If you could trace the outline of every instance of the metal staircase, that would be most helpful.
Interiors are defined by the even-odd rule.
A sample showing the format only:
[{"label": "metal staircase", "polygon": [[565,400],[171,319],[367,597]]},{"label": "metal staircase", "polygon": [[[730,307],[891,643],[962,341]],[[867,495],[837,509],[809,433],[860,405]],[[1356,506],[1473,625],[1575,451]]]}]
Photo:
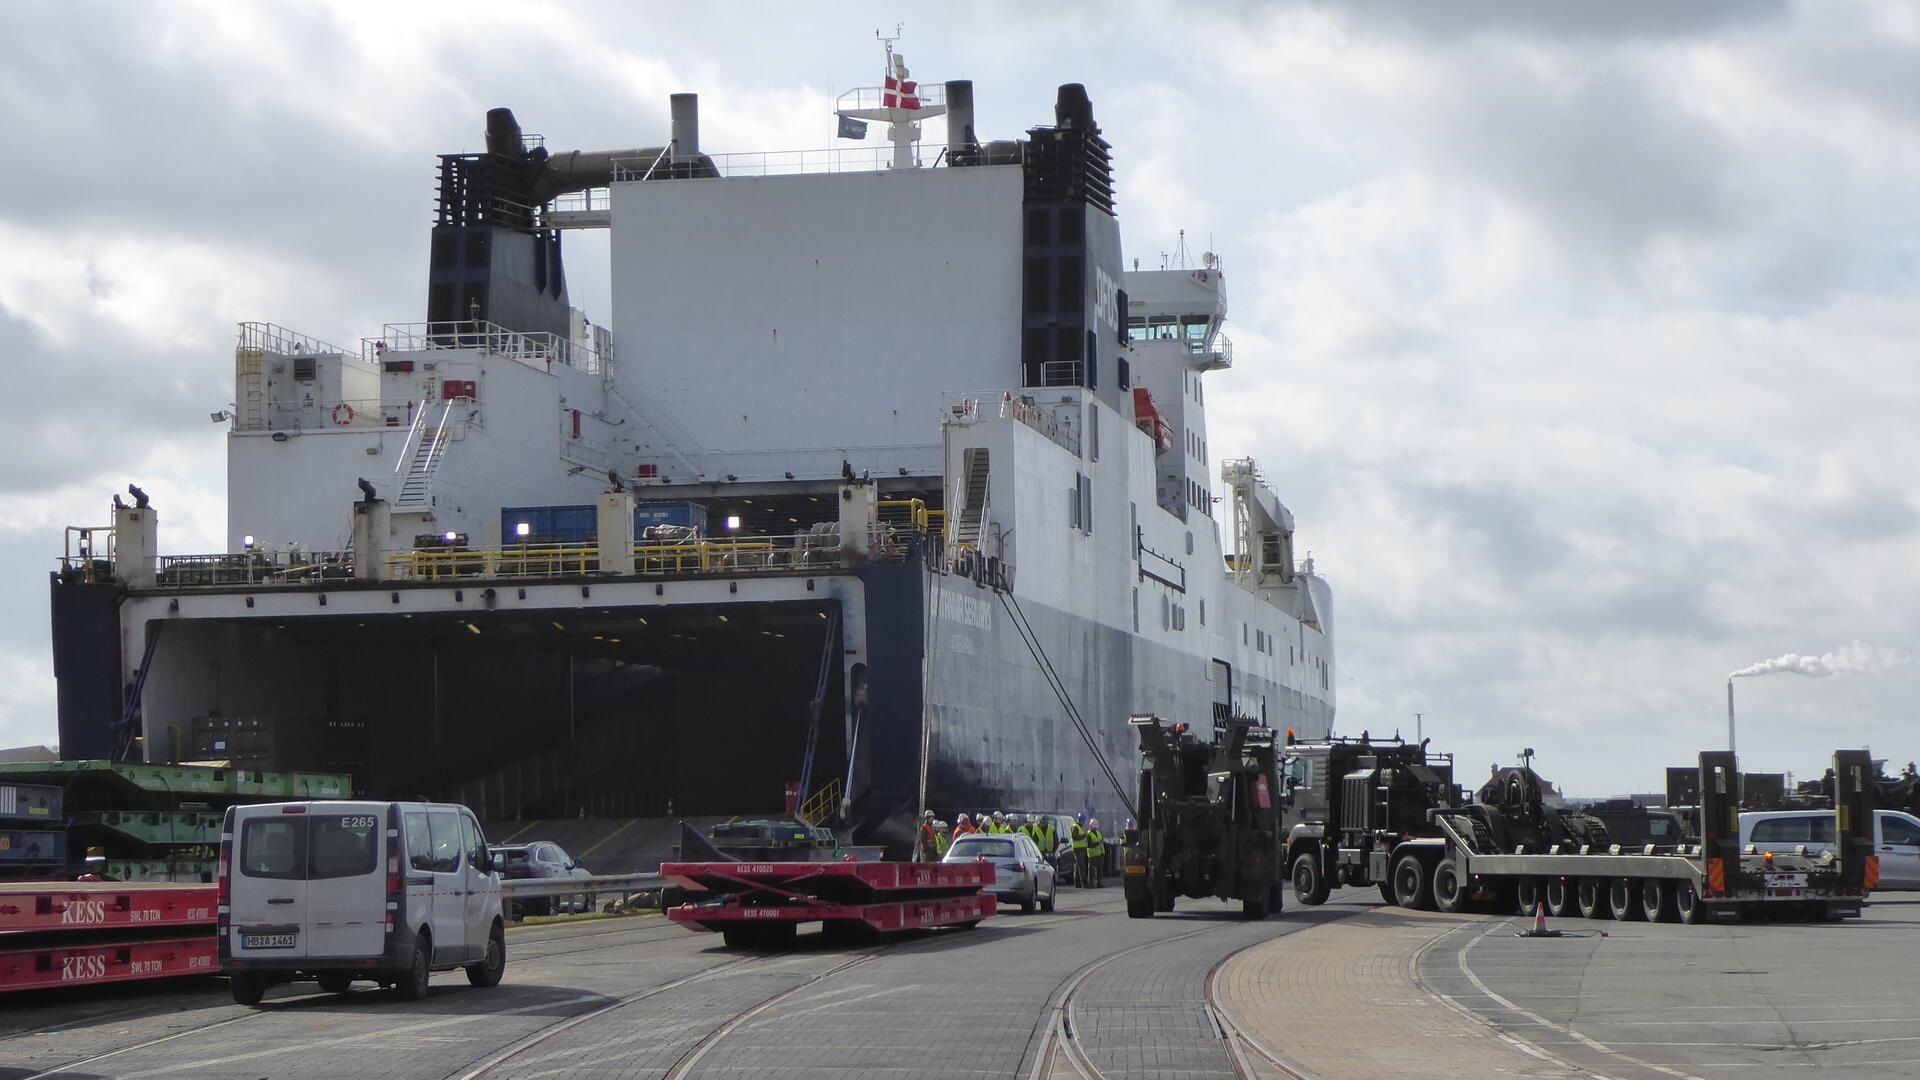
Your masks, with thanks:
[{"label": "metal staircase", "polygon": [[450,416],[454,401],[447,400],[436,423],[427,423],[428,409],[420,410],[409,433],[395,470],[399,484],[399,492],[394,501],[395,510],[425,510],[431,508],[433,482],[444,456],[451,434]]},{"label": "metal staircase", "polygon": [[983,531],[989,490],[989,450],[985,448],[968,448],[963,451],[965,478],[965,496],[954,536],[956,542],[978,548]]}]

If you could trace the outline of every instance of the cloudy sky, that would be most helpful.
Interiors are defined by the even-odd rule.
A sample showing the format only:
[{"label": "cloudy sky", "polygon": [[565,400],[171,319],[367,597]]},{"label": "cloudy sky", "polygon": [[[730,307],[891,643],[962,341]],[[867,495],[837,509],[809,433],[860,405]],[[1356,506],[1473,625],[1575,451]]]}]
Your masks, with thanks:
[{"label": "cloudy sky", "polygon": [[[1220,253],[1229,275],[1237,365],[1211,388],[1215,456],[1256,455],[1300,520],[1300,540],[1336,588],[1341,728],[1410,731],[1414,712],[1472,775],[1533,745],[1542,771],[1578,793],[1654,787],[1661,767],[1723,740],[1725,674],[1770,656],[1842,650],[1843,676],[1743,679],[1741,744],[1748,768],[1810,771],[1833,746],[1867,744],[1899,761],[1919,756],[1920,614],[1920,8],[1902,4],[1725,2],[1224,4],[960,5],[953,14],[856,4],[605,5],[66,4],[10,3],[0,73],[9,144],[0,171],[0,553],[0,746],[55,738],[45,592],[65,524],[103,521],[109,495],[133,479],[154,493],[166,551],[216,551],[225,532],[223,434],[206,416],[230,401],[233,324],[262,319],[343,343],[422,316],[435,153],[479,149],[485,108],[506,103],[556,147],[657,144],[671,91],[702,94],[702,144],[715,153],[827,146],[831,96],[878,73],[874,28],[907,18],[903,50],[919,77],[975,79],[981,134],[1004,138],[1049,119],[1055,83],[1085,82],[1115,154],[1127,254],[1155,266],[1185,228],[1190,248]],[[576,300],[605,313],[605,243],[570,242]]]}]

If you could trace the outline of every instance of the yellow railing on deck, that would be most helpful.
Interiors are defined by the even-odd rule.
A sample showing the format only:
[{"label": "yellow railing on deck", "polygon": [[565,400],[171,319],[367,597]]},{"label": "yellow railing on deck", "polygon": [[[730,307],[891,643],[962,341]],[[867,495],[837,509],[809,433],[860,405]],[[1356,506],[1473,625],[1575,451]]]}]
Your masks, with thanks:
[{"label": "yellow railing on deck", "polygon": [[842,780],[835,778],[800,805],[796,812],[798,818],[811,827],[822,827],[832,820],[841,798]]}]

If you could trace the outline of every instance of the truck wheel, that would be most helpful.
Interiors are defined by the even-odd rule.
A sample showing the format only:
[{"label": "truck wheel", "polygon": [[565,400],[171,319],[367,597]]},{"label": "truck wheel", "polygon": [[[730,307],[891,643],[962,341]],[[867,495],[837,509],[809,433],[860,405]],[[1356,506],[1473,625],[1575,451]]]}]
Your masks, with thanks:
[{"label": "truck wheel", "polygon": [[1392,883],[1389,881],[1378,883],[1378,887],[1383,903],[1391,906],[1397,903]]},{"label": "truck wheel", "polygon": [[1530,878],[1523,878],[1516,885],[1517,909],[1519,914],[1526,917],[1531,917],[1535,915],[1539,905],[1543,902],[1544,898],[1538,879]]},{"label": "truck wheel", "polygon": [[1667,882],[1657,878],[1647,878],[1640,882],[1640,905],[1645,918],[1652,922],[1672,921],[1672,891]]},{"label": "truck wheel", "polygon": [[229,977],[231,995],[237,1004],[251,1007],[259,1004],[263,998],[266,987],[266,980],[260,974],[252,972],[236,972]]},{"label": "truck wheel", "polygon": [[1431,906],[1431,897],[1428,885],[1428,874],[1426,866],[1417,855],[1409,853],[1401,857],[1395,864],[1392,880],[1395,900],[1399,905],[1410,909],[1425,910]]},{"label": "truck wheel", "polygon": [[1572,917],[1576,912],[1575,887],[1566,878],[1556,877],[1549,880],[1546,891],[1546,900],[1549,913],[1555,917],[1564,918]]},{"label": "truck wheel", "polygon": [[465,972],[471,985],[481,988],[497,986],[503,977],[506,963],[506,948],[503,929],[496,921],[491,930],[482,961],[465,967]]},{"label": "truck wheel", "polygon": [[1460,912],[1465,906],[1469,893],[1464,887],[1454,860],[1448,859],[1439,862],[1434,868],[1432,874],[1432,894],[1434,905],[1439,911],[1451,914]]},{"label": "truck wheel", "polygon": [[1152,918],[1155,912],[1155,904],[1150,896],[1136,896],[1129,893],[1126,899],[1126,907],[1128,916],[1135,919]]},{"label": "truck wheel", "polygon": [[1326,901],[1330,893],[1330,886],[1314,853],[1308,852],[1300,855],[1294,860],[1292,877],[1296,897],[1302,904],[1319,905]]},{"label": "truck wheel", "polygon": [[1243,900],[1243,917],[1249,920],[1257,921],[1266,919],[1270,913],[1270,908],[1267,897],[1263,895],[1256,899],[1249,899]]},{"label": "truck wheel", "polygon": [[753,937],[748,927],[730,927],[722,930],[722,936],[725,947],[732,949],[743,949],[749,947],[753,942]]},{"label": "truck wheel", "polygon": [[1601,879],[1582,878],[1577,886],[1577,900],[1579,913],[1584,918],[1598,920],[1609,918],[1612,913],[1605,884]]},{"label": "truck wheel", "polygon": [[1681,879],[1674,888],[1674,905],[1679,919],[1683,924],[1693,925],[1704,921],[1706,916],[1706,906],[1699,896],[1694,882],[1688,879]]},{"label": "truck wheel", "polygon": [[1640,883],[1627,878],[1617,878],[1612,881],[1609,888],[1609,903],[1616,919],[1623,921],[1631,921],[1646,918],[1640,899]]}]

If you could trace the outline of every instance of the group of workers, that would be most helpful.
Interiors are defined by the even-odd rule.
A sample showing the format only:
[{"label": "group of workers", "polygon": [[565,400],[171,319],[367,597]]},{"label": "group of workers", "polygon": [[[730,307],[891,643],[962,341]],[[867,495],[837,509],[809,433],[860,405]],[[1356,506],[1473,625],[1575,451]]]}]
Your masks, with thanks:
[{"label": "group of workers", "polygon": [[915,861],[941,861],[955,840],[971,835],[1026,835],[1044,855],[1066,875],[1068,883],[1081,888],[1101,888],[1108,847],[1098,819],[1081,812],[1071,820],[1063,838],[1053,815],[1009,813],[985,810],[975,816],[960,812],[951,825],[928,810],[922,813],[915,849]]}]

